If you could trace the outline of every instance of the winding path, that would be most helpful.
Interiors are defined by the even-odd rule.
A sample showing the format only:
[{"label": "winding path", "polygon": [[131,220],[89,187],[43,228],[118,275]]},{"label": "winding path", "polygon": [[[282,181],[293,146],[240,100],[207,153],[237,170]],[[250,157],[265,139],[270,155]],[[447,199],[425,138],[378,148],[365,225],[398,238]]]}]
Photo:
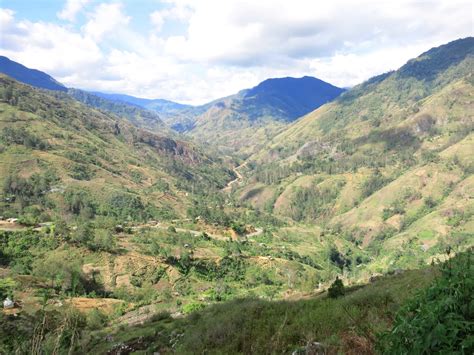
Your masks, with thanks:
[{"label": "winding path", "polygon": [[232,188],[233,185],[239,183],[243,180],[243,176],[238,170],[247,165],[247,162],[244,162],[244,163],[238,166],[233,168],[233,172],[235,173],[237,177],[233,180],[228,183],[227,183],[226,187],[221,190],[224,192],[230,192]]}]

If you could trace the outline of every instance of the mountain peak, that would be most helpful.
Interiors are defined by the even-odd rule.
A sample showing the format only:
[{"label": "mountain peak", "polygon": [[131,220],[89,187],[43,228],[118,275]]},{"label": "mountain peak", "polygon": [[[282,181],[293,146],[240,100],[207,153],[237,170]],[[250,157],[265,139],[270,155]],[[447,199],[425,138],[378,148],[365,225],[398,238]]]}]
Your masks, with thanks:
[{"label": "mountain peak", "polygon": [[[308,76],[304,76],[300,78],[288,77],[267,79],[244,93],[244,98],[246,105],[256,107],[266,107],[271,109],[273,115],[286,121],[291,121],[312,111],[322,105],[334,99],[346,90],[332,85],[319,79]],[[251,115],[256,117],[262,114],[262,110],[258,110]]]}]

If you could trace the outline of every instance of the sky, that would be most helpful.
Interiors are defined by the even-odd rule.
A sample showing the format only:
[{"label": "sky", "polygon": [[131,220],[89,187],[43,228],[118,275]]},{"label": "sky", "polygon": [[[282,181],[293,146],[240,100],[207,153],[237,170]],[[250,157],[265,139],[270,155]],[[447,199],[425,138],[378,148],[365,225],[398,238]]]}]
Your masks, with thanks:
[{"label": "sky", "polygon": [[45,71],[67,86],[89,90],[128,94],[148,98],[162,98],[183,103],[200,104],[249,88],[268,78],[291,76],[314,76],[341,87],[350,87],[378,74],[398,68],[408,60],[435,46],[474,34],[474,1],[467,0],[251,0],[0,0],[0,53],[28,67]]}]

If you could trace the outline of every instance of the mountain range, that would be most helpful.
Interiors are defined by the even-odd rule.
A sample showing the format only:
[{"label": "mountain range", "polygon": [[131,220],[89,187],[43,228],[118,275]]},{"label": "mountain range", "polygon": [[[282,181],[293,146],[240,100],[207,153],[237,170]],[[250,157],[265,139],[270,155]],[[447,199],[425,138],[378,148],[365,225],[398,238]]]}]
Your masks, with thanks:
[{"label": "mountain range", "polygon": [[[89,92],[77,89],[67,89],[47,74],[27,68],[4,57],[9,64],[5,66],[0,66],[0,71],[22,82],[41,88],[66,91],[76,99],[87,104],[127,118],[137,126],[152,130],[164,130],[163,121],[172,129],[188,136],[202,143],[212,142],[225,151],[241,152],[246,155],[255,150],[255,143],[267,139],[280,128],[324,104],[333,100],[346,90],[312,77],[267,79],[253,88],[242,90],[238,93],[200,106],[192,106],[161,99],[147,99],[121,94],[109,94],[98,92]],[[45,82],[57,84],[45,86]],[[34,79],[41,76],[42,82]],[[14,71],[9,68],[22,68]],[[250,139],[242,138],[251,135]]]},{"label": "mountain range", "polygon": [[48,75],[2,58],[0,84],[0,299],[13,298],[17,305],[0,313],[0,353],[121,353],[125,352],[196,353],[375,353],[410,353],[414,348],[393,351],[396,342],[423,342],[420,353],[472,352],[470,313],[465,309],[473,293],[472,252],[474,240],[474,37],[466,37],[428,50],[396,70],[383,73],[345,91],[312,77],[267,79],[256,86],[200,106],[181,105],[173,102],[65,88]]},{"label": "mountain range", "polygon": [[155,111],[162,117],[166,120],[166,118],[171,117],[177,114],[181,111],[191,108],[193,106],[177,103],[172,101],[161,99],[150,99],[138,98],[133,96],[121,94],[110,94],[98,92],[92,92],[94,95],[113,101],[126,103],[134,105],[150,110]]}]

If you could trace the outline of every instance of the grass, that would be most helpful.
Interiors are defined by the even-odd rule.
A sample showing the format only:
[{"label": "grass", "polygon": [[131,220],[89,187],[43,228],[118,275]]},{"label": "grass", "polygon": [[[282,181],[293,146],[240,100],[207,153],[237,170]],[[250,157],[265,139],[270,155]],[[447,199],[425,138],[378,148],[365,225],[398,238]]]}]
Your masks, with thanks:
[{"label": "grass", "polygon": [[[179,353],[187,354],[196,353],[218,354],[255,353],[263,354],[291,352],[306,345],[310,340],[322,343],[329,353],[373,353],[377,334],[390,328],[394,315],[401,305],[419,289],[429,285],[437,272],[432,268],[425,268],[421,270],[407,271],[399,275],[387,276],[363,287],[358,286],[348,290],[343,298],[329,299],[322,295],[307,300],[273,302],[256,299],[240,299],[208,307],[203,310],[195,312],[183,319],[172,320],[167,319],[126,330],[117,329],[111,332],[116,342],[132,342],[139,337],[145,339],[147,351],[165,351],[170,348],[169,342],[174,336],[178,339],[174,348]],[[100,341],[91,343],[90,352],[104,352],[110,347]]]}]

